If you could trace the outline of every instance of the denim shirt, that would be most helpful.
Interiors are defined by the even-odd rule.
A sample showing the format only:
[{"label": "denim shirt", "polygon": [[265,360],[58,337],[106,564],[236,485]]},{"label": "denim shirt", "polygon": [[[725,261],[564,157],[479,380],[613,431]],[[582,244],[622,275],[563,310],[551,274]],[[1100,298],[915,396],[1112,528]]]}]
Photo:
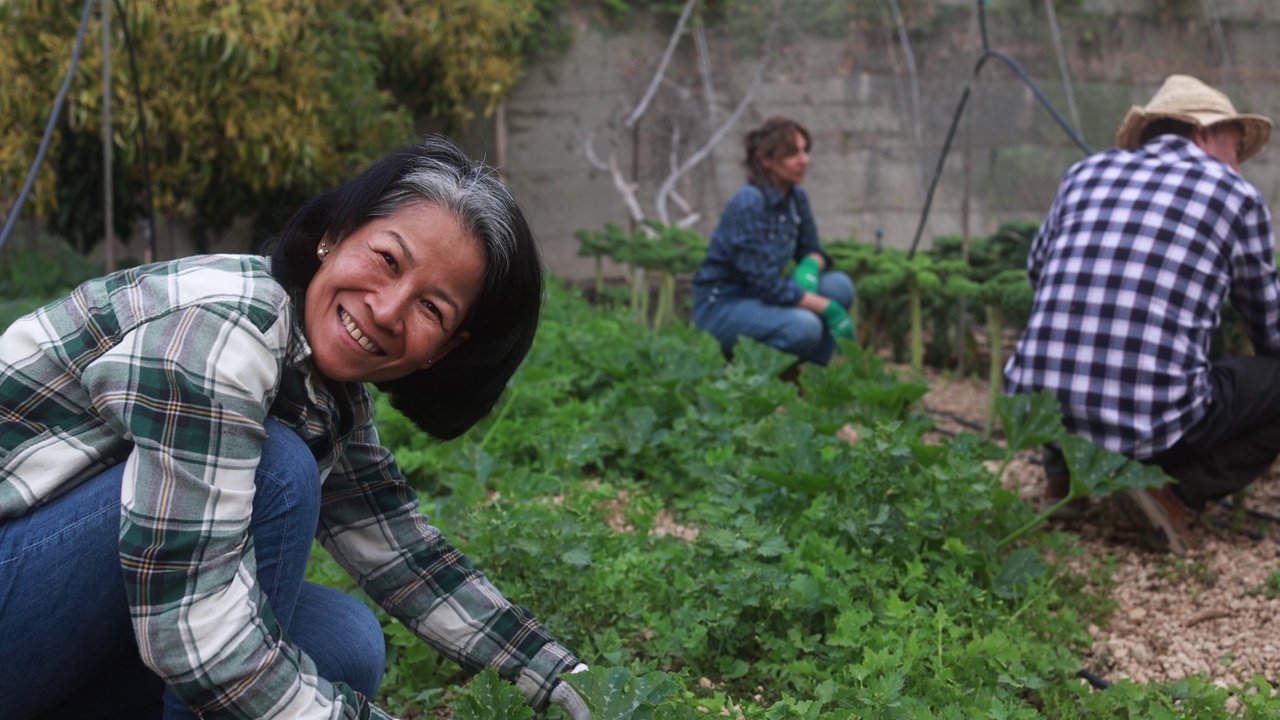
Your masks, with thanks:
[{"label": "denim shirt", "polygon": [[790,278],[782,276],[782,272],[789,262],[813,253],[820,253],[828,267],[831,261],[820,247],[813,215],[806,191],[797,184],[785,196],[771,185],[761,186],[746,184],[737,191],[724,211],[713,235],[707,255],[692,281],[699,295],[714,294],[751,297],[773,305],[796,305],[804,293]]}]

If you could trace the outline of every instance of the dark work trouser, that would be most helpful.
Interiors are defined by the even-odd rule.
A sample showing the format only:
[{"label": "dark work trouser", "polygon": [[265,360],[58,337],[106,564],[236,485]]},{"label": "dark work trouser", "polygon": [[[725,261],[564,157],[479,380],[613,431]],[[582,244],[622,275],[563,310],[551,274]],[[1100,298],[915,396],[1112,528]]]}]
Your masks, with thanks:
[{"label": "dark work trouser", "polygon": [[[1206,502],[1226,496],[1246,487],[1268,470],[1280,454],[1280,358],[1238,357],[1214,363],[1210,371],[1213,399],[1209,413],[1171,448],[1143,462],[1159,467],[1179,483],[1172,489],[1192,508],[1201,509]],[[1046,475],[1067,473],[1066,462],[1057,447],[1046,447],[1044,454]]]}]

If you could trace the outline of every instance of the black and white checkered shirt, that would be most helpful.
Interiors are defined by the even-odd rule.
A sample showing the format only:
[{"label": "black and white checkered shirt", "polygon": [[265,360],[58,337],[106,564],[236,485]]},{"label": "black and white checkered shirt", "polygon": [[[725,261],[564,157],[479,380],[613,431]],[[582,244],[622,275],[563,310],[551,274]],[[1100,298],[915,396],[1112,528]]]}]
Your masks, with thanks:
[{"label": "black and white checkered shirt", "polygon": [[1275,265],[1275,246],[1270,215],[1259,192],[1228,165],[1210,157],[1188,139],[1166,134],[1133,151],[1110,149],[1079,162],[1067,172],[1049,214],[1034,240],[1028,260],[1028,277],[1036,293],[1028,325],[1004,371],[1008,393],[1054,392],[1063,405],[1065,429],[1108,449],[1142,460],[1169,448],[1205,416],[1211,396],[1209,347],[1227,296],[1240,313],[1257,355],[1280,356],[1280,286]]}]

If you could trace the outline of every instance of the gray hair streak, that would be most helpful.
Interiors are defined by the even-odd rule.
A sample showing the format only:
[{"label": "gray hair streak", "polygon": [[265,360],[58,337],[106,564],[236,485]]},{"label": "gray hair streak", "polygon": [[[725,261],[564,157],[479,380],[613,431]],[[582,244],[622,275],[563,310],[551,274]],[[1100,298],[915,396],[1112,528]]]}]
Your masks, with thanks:
[{"label": "gray hair streak", "polygon": [[415,158],[415,167],[391,185],[370,209],[369,217],[388,217],[408,204],[423,202],[446,210],[453,214],[466,234],[482,243],[487,256],[486,284],[505,276],[516,244],[510,213],[516,204],[506,188],[493,174],[490,168],[478,163],[469,167],[457,167],[431,157]]}]

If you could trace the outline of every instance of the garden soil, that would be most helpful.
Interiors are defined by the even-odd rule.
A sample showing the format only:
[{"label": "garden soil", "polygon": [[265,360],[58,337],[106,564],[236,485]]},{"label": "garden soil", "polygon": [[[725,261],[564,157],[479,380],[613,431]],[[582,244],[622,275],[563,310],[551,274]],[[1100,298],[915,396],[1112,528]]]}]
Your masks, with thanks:
[{"label": "garden soil", "polygon": [[[1240,686],[1257,674],[1276,684],[1280,669],[1280,463],[1248,490],[1243,519],[1223,504],[1211,505],[1198,518],[1192,531],[1201,548],[1181,558],[1145,549],[1133,526],[1113,502],[1093,498],[1088,511],[1080,521],[1051,523],[1051,527],[1076,538],[1083,555],[1066,560],[1070,568],[1090,578],[1089,568],[1110,568],[1109,577],[1098,581],[1113,584],[1110,595],[1118,605],[1104,625],[1088,628],[1095,642],[1080,664],[1103,680],[1170,681],[1198,674],[1221,686]],[[963,432],[983,432],[988,403],[987,384],[977,381],[953,381],[926,373],[931,390],[923,399],[924,411],[937,420],[938,438]],[[1038,507],[1045,485],[1038,452],[1027,451],[1013,461],[1001,482]],[[893,366],[899,377],[911,377],[909,369]],[[1000,441],[998,429],[992,439]]]}]

